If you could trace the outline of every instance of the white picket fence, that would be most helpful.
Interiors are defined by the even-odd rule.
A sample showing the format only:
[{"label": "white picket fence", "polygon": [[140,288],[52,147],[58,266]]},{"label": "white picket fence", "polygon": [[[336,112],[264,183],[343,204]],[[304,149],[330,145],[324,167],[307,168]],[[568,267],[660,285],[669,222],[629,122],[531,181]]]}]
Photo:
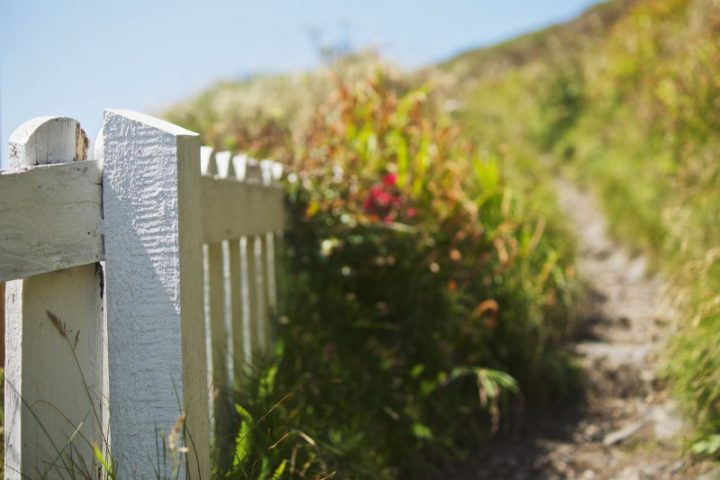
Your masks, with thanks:
[{"label": "white picket fence", "polygon": [[6,281],[5,450],[5,478],[98,478],[99,464],[92,447],[113,459],[118,479],[161,479],[168,468],[179,463],[180,478],[209,479],[211,447],[227,434],[228,401],[226,392],[271,340],[271,321],[277,305],[275,256],[284,224],[283,192],[278,183],[281,166],[200,146],[198,135],[164,121],[130,111],[106,110],[94,161],[86,161],[88,140],[76,119],[54,117],[36,118],[19,127],[10,138],[10,171],[0,172],[0,282]]}]

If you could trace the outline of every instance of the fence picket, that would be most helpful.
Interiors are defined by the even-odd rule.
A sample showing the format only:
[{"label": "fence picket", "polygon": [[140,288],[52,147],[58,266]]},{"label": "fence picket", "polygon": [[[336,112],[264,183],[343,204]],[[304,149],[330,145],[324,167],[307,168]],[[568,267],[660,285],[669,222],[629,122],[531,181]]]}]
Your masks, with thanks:
[{"label": "fence picket", "polygon": [[[270,346],[274,340],[276,322],[278,314],[277,293],[277,284],[276,277],[277,273],[276,256],[276,251],[278,235],[278,231],[269,231],[262,236],[262,242],[263,286],[263,290],[265,310],[265,337]],[[281,164],[268,160],[264,160],[260,162],[263,175],[263,184],[267,186],[278,186],[281,177],[283,168]]]},{"label": "fence picket", "polygon": [[222,178],[231,178],[235,177],[235,172],[234,165],[232,161],[232,152],[228,151],[220,151],[215,154],[215,158],[217,166],[218,172],[218,176]]},{"label": "fence picket", "polygon": [[215,434],[217,438],[225,438],[229,433],[227,429],[228,425],[229,409],[227,398],[231,383],[229,385],[230,373],[228,369],[228,343],[229,333],[226,328],[224,258],[223,257],[223,247],[221,243],[208,244],[208,282],[210,313],[210,321],[212,361],[212,377],[213,389]]},{"label": "fence picket", "polygon": [[0,365],[5,365],[5,283],[0,281]]},{"label": "fence picket", "polygon": [[265,337],[269,345],[273,344],[274,336],[274,323],[277,317],[277,303],[275,291],[275,260],[274,255],[275,237],[275,233],[266,233],[262,238],[262,250],[263,254],[262,261],[264,273],[263,280],[263,292],[265,308]]},{"label": "fence picket", "polygon": [[260,323],[260,308],[258,283],[259,267],[257,260],[257,246],[259,243],[256,236],[249,236],[245,238],[245,244],[246,286],[246,301],[247,303],[246,316],[249,327],[251,362],[261,352],[264,342],[262,335],[263,330]]},{"label": "fence picket", "polygon": [[[230,373],[228,367],[228,341],[230,333],[226,325],[226,286],[223,242],[215,242],[206,245],[204,249],[206,321],[206,332],[208,336],[207,346],[209,354],[207,356],[210,367],[210,393],[209,404],[211,409],[210,424],[211,431],[214,433],[215,447],[223,451],[227,451],[231,434],[229,430],[230,408],[228,400],[228,394],[230,387]],[[219,174],[213,148],[204,146],[201,149],[201,174],[210,176]]]},{"label": "fence picket", "polygon": [[[92,255],[83,262],[88,264],[10,281],[7,286],[7,354],[5,368],[5,478],[9,480],[24,478],[41,478],[47,471],[60,470],[71,476],[96,468],[90,443],[103,447],[101,401],[102,397],[102,271]],[[43,117],[24,124],[12,134],[10,142],[10,165],[12,169],[33,168],[43,165],[85,159],[87,140],[77,121],[69,118]],[[35,189],[53,191],[53,185],[38,183]],[[72,218],[73,211],[63,211],[63,218]],[[49,478],[58,478],[54,471]],[[66,199],[57,198],[58,204]],[[76,211],[80,215],[88,212]]]},{"label": "fence picket", "polygon": [[201,174],[211,176],[218,174],[218,170],[213,147],[207,146],[201,146],[200,156]]}]

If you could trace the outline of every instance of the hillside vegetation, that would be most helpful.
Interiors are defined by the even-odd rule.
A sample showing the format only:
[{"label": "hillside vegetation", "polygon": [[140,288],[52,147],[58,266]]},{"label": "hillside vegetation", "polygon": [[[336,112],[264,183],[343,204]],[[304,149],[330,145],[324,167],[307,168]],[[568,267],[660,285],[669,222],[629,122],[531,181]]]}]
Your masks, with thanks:
[{"label": "hillside vegetation", "polygon": [[[310,114],[255,112],[250,120],[219,120],[216,127],[203,123],[214,114],[179,121],[201,131],[222,132],[205,139],[218,145],[234,144],[258,155],[270,155],[288,164],[287,186],[292,225],[285,237],[284,305],[279,334],[279,353],[240,393],[237,439],[231,478],[256,478],[287,470],[295,478],[320,478],[338,471],[343,478],[421,478],[508,423],[524,404],[535,407],[564,399],[575,386],[574,370],[563,344],[573,326],[572,308],[576,294],[572,249],[546,188],[527,193],[503,173],[505,161],[498,154],[485,151],[440,109],[431,92],[369,55],[342,61],[318,76],[314,88],[327,89],[320,98],[307,100]],[[258,126],[254,131],[243,126],[246,121]]]},{"label": "hillside vegetation", "polygon": [[578,301],[571,240],[556,207],[551,178],[559,172],[595,191],[601,199],[614,234],[632,248],[650,254],[656,268],[674,282],[673,297],[683,315],[667,356],[667,378],[698,428],[695,451],[715,455],[720,447],[720,197],[718,186],[720,143],[720,3],[716,0],[622,0],[599,5],[573,21],[487,49],[473,51],[415,73],[400,73],[370,53],[347,57],[315,72],[226,82],[167,112],[167,119],[204,134],[206,143],[282,160],[294,171],[287,184],[295,228],[288,235],[287,277],[279,354],[240,400],[235,479],[289,471],[297,478],[321,478],[339,470],[343,478],[418,477],[479,438],[487,438],[524,408],[539,408],[568,397],[574,389],[573,363],[563,346],[573,328],[573,309]]},{"label": "hillside vegetation", "polygon": [[[524,407],[536,408],[567,399],[575,387],[575,370],[563,343],[573,329],[572,309],[577,295],[572,248],[541,170],[534,165],[534,189],[522,177],[528,169],[510,169],[515,160],[505,153],[484,149],[441,109],[442,100],[427,86],[419,85],[369,53],[337,62],[327,70],[299,76],[252,80],[238,85],[224,84],[170,113],[168,118],[205,133],[207,142],[272,157],[288,164],[287,186],[292,227],[285,236],[284,307],[280,321],[278,354],[241,389],[238,399],[238,435],[234,452],[219,452],[218,465],[231,466],[230,478],[266,478],[287,470],[293,478],[323,478],[336,472],[343,478],[420,478],[434,475],[435,470],[515,420]],[[282,99],[291,85],[310,85],[287,104]],[[239,106],[266,94],[270,99],[249,112]]]},{"label": "hillside vegetation", "polygon": [[424,73],[429,76],[441,75],[445,93],[460,106],[455,115],[466,122],[480,141],[494,145],[506,144],[520,154],[537,157],[595,191],[601,199],[614,234],[636,250],[650,254],[656,266],[674,283],[670,294],[680,307],[682,319],[667,356],[667,375],[703,440],[694,445],[697,452],[716,453],[720,447],[720,290],[720,99],[720,2],[709,0],[636,0],[599,5],[575,21],[483,51],[466,53]]}]

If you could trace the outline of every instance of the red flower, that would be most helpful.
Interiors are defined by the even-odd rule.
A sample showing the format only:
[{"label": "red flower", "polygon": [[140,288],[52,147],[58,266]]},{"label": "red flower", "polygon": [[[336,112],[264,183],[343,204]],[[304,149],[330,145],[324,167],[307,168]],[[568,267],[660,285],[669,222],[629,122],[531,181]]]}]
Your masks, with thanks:
[{"label": "red flower", "polygon": [[371,189],[371,195],[373,195],[376,204],[381,207],[387,207],[391,205],[394,201],[394,197],[390,193],[380,189],[376,189],[373,193]]},{"label": "red flower", "polygon": [[363,208],[366,212],[370,213],[374,213],[371,211],[375,209],[374,208],[372,202],[372,197],[368,196],[363,202]]},{"label": "red flower", "polygon": [[376,183],[369,188],[368,195],[363,201],[363,208],[367,213],[381,217],[387,223],[391,223],[398,215],[397,210],[402,206],[402,199],[398,192],[396,187],[397,175],[393,173],[388,173],[383,178],[381,183]]}]

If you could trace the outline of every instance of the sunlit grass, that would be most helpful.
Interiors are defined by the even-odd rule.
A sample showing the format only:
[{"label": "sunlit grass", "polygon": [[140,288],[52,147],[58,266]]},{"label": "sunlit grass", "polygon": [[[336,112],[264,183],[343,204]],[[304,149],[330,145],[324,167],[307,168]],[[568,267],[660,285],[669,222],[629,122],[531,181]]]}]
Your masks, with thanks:
[{"label": "sunlit grass", "polygon": [[[720,242],[720,163],[720,37],[718,33],[720,6],[713,0],[642,0],[604,5],[575,22],[505,46],[495,56],[481,52],[474,58],[469,53],[444,66],[445,71],[461,71],[476,62],[473,76],[462,77],[455,83],[463,88],[464,109],[457,112],[479,136],[494,144],[509,144],[513,150],[544,157],[560,172],[592,188],[600,197],[614,235],[636,251],[643,251],[674,285],[670,293],[683,313],[667,356],[667,374],[702,439],[695,451],[718,454],[716,437],[720,429],[720,338],[718,334],[718,246]],[[514,53],[512,63],[503,55],[519,49],[526,53]],[[606,14],[614,8],[620,15]]]}]

